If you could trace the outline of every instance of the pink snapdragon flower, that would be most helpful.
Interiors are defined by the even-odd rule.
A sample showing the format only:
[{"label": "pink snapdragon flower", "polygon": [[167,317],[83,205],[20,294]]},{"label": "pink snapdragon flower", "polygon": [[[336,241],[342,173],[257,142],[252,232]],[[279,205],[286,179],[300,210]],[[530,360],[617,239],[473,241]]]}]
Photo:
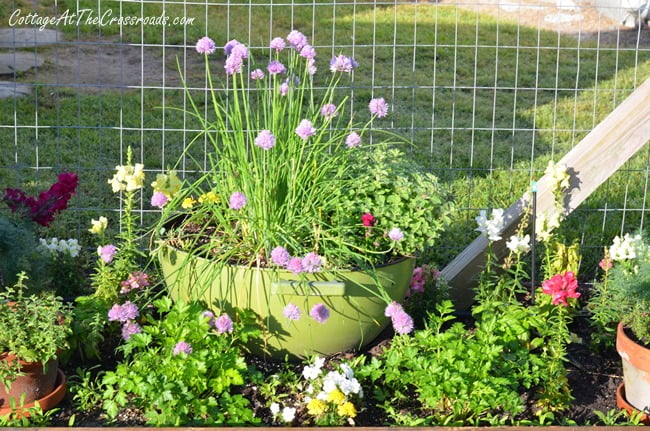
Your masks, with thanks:
[{"label": "pink snapdragon flower", "polygon": [[114,257],[117,252],[117,248],[116,246],[112,244],[107,244],[109,245],[100,246],[98,247],[97,252],[101,259],[107,264],[111,263]]},{"label": "pink snapdragon flower", "polygon": [[131,273],[128,278],[120,283],[122,287],[120,293],[125,294],[132,290],[136,289],[140,289],[146,287],[150,285],[149,276],[145,273],[141,271],[136,271]]},{"label": "pink snapdragon flower", "polygon": [[163,193],[159,191],[155,191],[152,196],[151,199],[151,205],[155,207],[161,208],[165,207],[164,206],[168,201],[168,197]]},{"label": "pink snapdragon flower", "polygon": [[577,291],[578,283],[574,273],[569,270],[562,275],[558,274],[543,282],[542,285],[542,292],[551,296],[553,305],[557,305],[568,306],[567,298],[577,298],[581,295]]}]

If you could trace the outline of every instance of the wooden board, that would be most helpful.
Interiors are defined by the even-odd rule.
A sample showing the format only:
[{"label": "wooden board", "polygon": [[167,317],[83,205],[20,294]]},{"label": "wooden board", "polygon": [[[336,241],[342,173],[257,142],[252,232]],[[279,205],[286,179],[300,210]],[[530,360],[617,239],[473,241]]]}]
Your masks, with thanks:
[{"label": "wooden board", "polygon": [[[650,78],[641,85],[557,163],[566,165],[571,177],[571,183],[564,209],[566,214],[570,213],[650,140]],[[487,238],[480,236],[475,240],[442,270],[442,275],[449,281],[452,297],[458,309],[467,309],[473,301],[473,294],[471,290],[486,261]],[[512,235],[521,219],[528,202],[522,197],[505,211],[506,226],[502,235],[503,239],[494,243],[493,249],[499,258],[506,255],[505,241]],[[538,181],[537,206],[538,213],[550,211],[554,207],[552,191],[549,189],[550,179],[545,176]]]}]

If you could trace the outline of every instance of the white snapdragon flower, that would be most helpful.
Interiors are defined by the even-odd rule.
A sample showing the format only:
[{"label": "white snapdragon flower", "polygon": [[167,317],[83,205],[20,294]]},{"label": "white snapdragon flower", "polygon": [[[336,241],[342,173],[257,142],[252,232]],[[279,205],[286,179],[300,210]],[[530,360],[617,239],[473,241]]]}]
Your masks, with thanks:
[{"label": "white snapdragon flower", "polygon": [[279,413],[280,409],[280,407],[278,403],[275,402],[271,404],[269,408],[273,416],[275,416]]},{"label": "white snapdragon flower", "polygon": [[505,220],[503,216],[504,210],[500,208],[492,210],[491,217],[489,220],[487,217],[487,213],[485,210],[481,210],[475,219],[478,225],[477,231],[488,238],[491,241],[497,241],[502,239],[500,235],[505,225]]},{"label": "white snapdragon flower", "polygon": [[556,190],[560,191],[568,189],[570,184],[569,185],[570,176],[567,171],[567,167],[562,164],[556,164],[554,161],[550,160],[544,173],[551,178],[552,183],[550,186],[550,190]]},{"label": "white snapdragon flower", "polygon": [[505,242],[508,249],[517,254],[527,253],[530,249],[530,235],[526,234],[528,235],[523,236],[523,237],[515,235],[511,236],[509,241]]},{"label": "white snapdragon flower", "polygon": [[617,235],[614,239],[609,251],[611,259],[615,261],[634,259],[642,253],[643,246],[642,237],[638,234],[632,237],[629,233],[626,233],[622,239]]}]

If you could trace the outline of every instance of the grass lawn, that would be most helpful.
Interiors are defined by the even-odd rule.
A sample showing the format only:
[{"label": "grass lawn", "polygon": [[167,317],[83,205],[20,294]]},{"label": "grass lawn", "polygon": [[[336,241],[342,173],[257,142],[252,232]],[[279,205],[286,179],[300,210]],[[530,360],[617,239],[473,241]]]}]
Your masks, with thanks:
[{"label": "grass lawn", "polygon": [[[362,2],[339,4],[298,1],[269,5],[269,1],[221,2],[209,0],[207,5],[166,4],[164,14],[170,17],[194,17],[193,25],[160,27],[63,26],[67,41],[86,40],[121,41],[163,50],[185,45],[189,56],[198,37],[208,34],[220,45],[233,38],[250,45],[258,59],[272,37],[285,36],[293,27],[305,33],[317,49],[319,73],[327,74],[327,64],[332,54],[352,54],[360,65],[352,79],[346,83],[354,110],[364,109],[370,97],[385,97],[391,106],[391,115],[378,124],[411,140],[412,161],[435,173],[454,190],[459,210],[455,221],[431,257],[443,265],[475,237],[473,218],[479,208],[509,206],[526,190],[531,180],[540,177],[549,159],[558,160],[630,93],[631,89],[650,76],[650,54],[648,50],[620,49],[524,26],[503,19],[431,3]],[[31,96],[0,103],[0,141],[5,151],[0,152],[0,184],[35,191],[46,187],[64,168],[76,171],[80,177],[80,191],[71,204],[76,208],[58,221],[52,233],[86,238],[90,218],[115,207],[116,202],[106,182],[123,156],[120,151],[130,144],[152,175],[175,162],[196,126],[191,119],[170,108],[184,106],[183,92],[176,88],[147,88],[86,93],[70,87],[54,87],[45,82]],[[562,228],[566,238],[580,241],[585,253],[584,272],[589,273],[612,235],[637,228],[643,222],[650,152],[647,147],[586,201]],[[142,16],[161,16],[162,4],[105,1],[101,1],[102,13]],[[58,11],[97,8],[97,1],[58,0]],[[52,15],[55,1],[39,1],[39,12]],[[11,8],[1,5],[0,17],[4,23]],[[31,1],[19,0],[16,6],[32,10]],[[201,70],[190,68],[187,73],[200,75]]]}]

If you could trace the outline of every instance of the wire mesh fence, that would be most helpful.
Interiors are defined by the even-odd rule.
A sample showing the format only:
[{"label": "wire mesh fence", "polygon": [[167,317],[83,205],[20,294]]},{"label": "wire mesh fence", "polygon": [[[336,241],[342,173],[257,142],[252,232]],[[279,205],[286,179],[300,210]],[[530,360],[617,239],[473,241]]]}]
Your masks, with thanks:
[{"label": "wire mesh fence", "polygon": [[[122,163],[128,146],[133,148],[138,162],[144,163],[149,178],[174,165],[199,130],[195,120],[183,111],[188,108],[182,81],[208,105],[203,58],[195,52],[195,41],[207,34],[221,46],[233,38],[247,44],[254,56],[265,57],[270,40],[296,28],[306,34],[317,52],[316,65],[325,74],[331,57],[342,53],[354,57],[360,66],[344,85],[351,111],[364,109],[371,97],[384,97],[390,105],[390,115],[377,126],[406,137],[412,163],[435,174],[452,190],[459,210],[434,255],[443,265],[476,236],[474,218],[480,208],[508,207],[542,175],[548,160],[559,160],[650,75],[650,32],[644,25],[644,4],[597,4],[583,0],[369,1],[312,1],[50,0],[11,0],[0,5],[0,90],[5,97],[0,100],[0,185],[36,192],[52,181],[57,173],[71,169],[79,174],[80,186],[71,211],[52,230],[84,238],[90,218],[119,207],[107,183],[116,165]],[[642,228],[645,222],[650,151],[647,145],[570,217],[562,234],[581,243],[584,251],[599,250],[616,234]],[[140,207],[145,220],[157,213],[144,196]],[[212,60],[220,72],[224,58],[219,50]],[[206,159],[207,150],[194,156]],[[183,175],[183,163],[176,168]]]}]

